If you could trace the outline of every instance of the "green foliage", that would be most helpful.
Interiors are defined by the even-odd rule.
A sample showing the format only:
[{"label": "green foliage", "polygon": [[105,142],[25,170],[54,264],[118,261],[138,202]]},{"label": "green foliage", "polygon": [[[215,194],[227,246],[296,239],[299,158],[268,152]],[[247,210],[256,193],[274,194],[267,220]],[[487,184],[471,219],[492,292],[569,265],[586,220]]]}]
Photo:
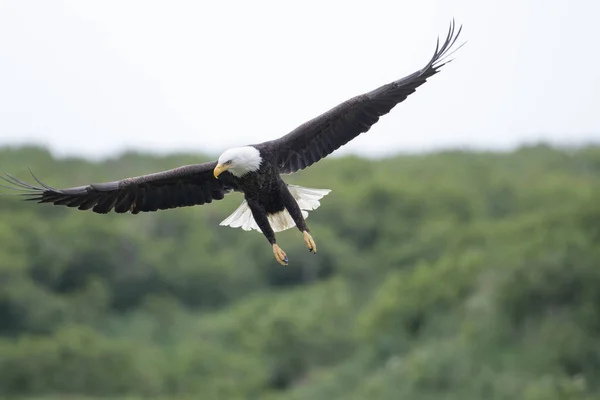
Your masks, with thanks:
[{"label": "green foliage", "polygon": [[[529,400],[600,399],[600,148],[591,146],[575,150],[538,145],[506,153],[447,152],[373,160],[351,157],[329,158],[299,174],[285,177],[290,183],[333,190],[307,220],[320,250],[315,256],[308,253],[296,229],[277,235],[291,262],[285,269],[274,262],[269,246],[261,234],[217,226],[243,200],[238,194],[206,206],[138,215],[104,215],[18,201],[13,196],[0,196],[0,397],[43,400],[104,398],[321,400],[330,399],[524,399]],[[5,148],[0,148],[0,169],[26,179],[28,166],[51,186],[62,187],[111,180],[203,161],[210,157],[183,154],[161,157],[133,153],[96,163],[74,158],[56,159],[42,147]]]}]

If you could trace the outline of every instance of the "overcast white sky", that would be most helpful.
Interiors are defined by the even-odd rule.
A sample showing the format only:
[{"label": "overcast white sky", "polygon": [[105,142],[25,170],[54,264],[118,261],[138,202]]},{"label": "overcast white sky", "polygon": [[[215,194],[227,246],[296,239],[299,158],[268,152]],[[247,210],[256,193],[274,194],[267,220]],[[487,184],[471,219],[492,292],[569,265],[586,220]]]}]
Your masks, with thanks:
[{"label": "overcast white sky", "polygon": [[559,143],[600,142],[600,24],[600,0],[415,0],[190,1],[44,1],[0,0],[0,144],[32,142],[46,144],[58,155],[73,154],[99,158],[128,149],[168,152],[179,150],[218,153],[228,147],[273,139],[345,100],[414,71],[429,61],[438,35],[444,36],[452,17],[464,25],[462,38],[469,41],[456,55],[456,59],[367,132],[343,148],[343,152],[376,155],[450,147],[504,148],[541,139]]}]

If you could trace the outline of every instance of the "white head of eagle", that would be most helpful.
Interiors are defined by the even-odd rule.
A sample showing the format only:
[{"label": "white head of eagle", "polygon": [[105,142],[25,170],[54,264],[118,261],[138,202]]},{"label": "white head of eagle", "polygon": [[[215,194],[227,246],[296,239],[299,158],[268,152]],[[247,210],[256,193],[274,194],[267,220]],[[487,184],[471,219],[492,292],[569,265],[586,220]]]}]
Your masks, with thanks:
[{"label": "white head of eagle", "polygon": [[222,153],[218,160],[218,164],[214,171],[215,177],[218,177],[219,174],[226,170],[235,176],[240,177],[250,172],[257,171],[260,167],[262,160],[260,153],[257,149],[251,146],[243,146],[229,149]]}]

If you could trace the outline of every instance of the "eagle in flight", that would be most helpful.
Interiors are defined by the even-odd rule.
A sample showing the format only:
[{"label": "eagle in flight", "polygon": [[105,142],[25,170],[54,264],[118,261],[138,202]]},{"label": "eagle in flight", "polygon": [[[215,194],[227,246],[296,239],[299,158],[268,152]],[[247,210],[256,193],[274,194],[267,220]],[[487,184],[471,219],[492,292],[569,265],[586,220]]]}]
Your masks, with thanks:
[{"label": "eagle in flight", "polygon": [[0,177],[8,184],[8,188],[17,190],[26,200],[65,206],[105,214],[113,210],[117,213],[129,212],[133,214],[204,204],[223,199],[229,192],[241,192],[244,196],[243,202],[221,225],[262,232],[271,245],[276,261],[283,265],[288,265],[288,256],[277,244],[275,233],[296,226],[303,235],[304,242],[310,252],[316,253],[317,247],[305,220],[309,212],[321,205],[319,200],[331,191],[326,189],[314,189],[286,184],[281,176],[299,171],[312,165],[371,128],[380,118],[405,99],[450,61],[448,57],[462,45],[451,51],[461,31],[452,20],[445,42],[440,45],[439,39],[433,56],[424,67],[407,76],[350,99],[298,127],[280,138],[262,143],[231,148],[223,152],[216,161],[184,166],[161,172],[104,183],[100,183],[62,189],[51,188],[33,175],[37,185],[27,183],[9,174]]}]

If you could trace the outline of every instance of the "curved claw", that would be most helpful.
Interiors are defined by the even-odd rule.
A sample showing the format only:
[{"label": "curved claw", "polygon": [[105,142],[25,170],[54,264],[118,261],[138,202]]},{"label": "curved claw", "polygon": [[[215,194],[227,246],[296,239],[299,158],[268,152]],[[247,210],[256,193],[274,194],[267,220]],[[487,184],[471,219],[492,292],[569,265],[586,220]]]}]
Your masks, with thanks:
[{"label": "curved claw", "polygon": [[311,235],[307,232],[305,231],[303,232],[304,236],[304,241],[310,253],[311,252],[315,254],[316,254],[317,249],[316,244],[313,239]]},{"label": "curved claw", "polygon": [[277,244],[273,244],[273,252],[277,262],[284,266],[288,266],[288,258],[286,254]]}]

